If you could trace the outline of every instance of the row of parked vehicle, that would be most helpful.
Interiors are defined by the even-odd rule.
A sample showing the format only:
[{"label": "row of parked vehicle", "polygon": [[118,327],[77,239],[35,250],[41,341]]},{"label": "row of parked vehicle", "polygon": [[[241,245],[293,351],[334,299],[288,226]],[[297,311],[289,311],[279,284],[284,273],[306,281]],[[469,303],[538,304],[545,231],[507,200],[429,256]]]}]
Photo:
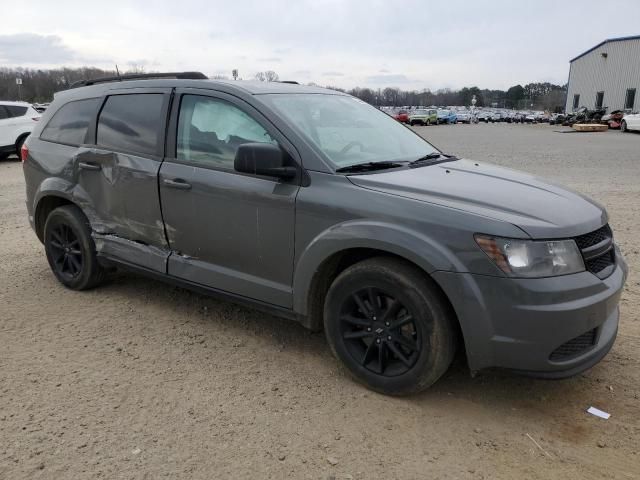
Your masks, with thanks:
[{"label": "row of parked vehicle", "polygon": [[399,109],[388,111],[391,116],[402,123],[405,123],[411,125],[426,125],[453,124],[459,122],[456,110],[437,108],[424,108],[418,107],[418,108],[406,110],[407,109]]},{"label": "row of parked vehicle", "polygon": [[550,119],[550,123],[566,126],[572,126],[575,124],[602,124],[606,125],[611,129],[619,129],[622,131],[633,130],[640,131],[640,113],[636,112],[626,112],[622,110],[615,110],[607,114],[607,108],[599,108],[591,110],[586,107],[582,107],[573,112],[566,114],[553,114]]},{"label": "row of parked vehicle", "polygon": [[493,108],[494,109],[482,108],[471,110],[465,107],[404,107],[402,108],[383,108],[384,111],[400,122],[411,125],[430,125],[464,123],[496,123],[500,122],[511,123],[548,123],[552,125],[558,125],[571,126],[577,123],[600,123],[607,124],[611,129],[630,130],[640,130],[640,113],[626,113],[618,109],[606,115],[606,109],[589,110],[583,107],[574,112],[567,114],[550,113],[542,111],[523,110],[519,111]]},{"label": "row of parked vehicle", "polygon": [[471,110],[464,107],[449,107],[445,108],[439,107],[406,107],[398,109],[386,109],[385,111],[397,120],[410,125],[421,125],[465,123],[476,123],[480,122],[491,123],[501,122],[514,123],[526,123],[549,122],[549,116],[545,112],[527,111],[517,111],[502,109],[479,109]]}]

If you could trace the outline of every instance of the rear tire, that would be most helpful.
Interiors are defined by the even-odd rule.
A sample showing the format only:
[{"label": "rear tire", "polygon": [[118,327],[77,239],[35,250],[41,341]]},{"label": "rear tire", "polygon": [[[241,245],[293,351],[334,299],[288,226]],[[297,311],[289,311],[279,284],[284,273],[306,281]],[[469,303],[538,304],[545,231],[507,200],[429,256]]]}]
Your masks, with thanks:
[{"label": "rear tire", "polygon": [[353,265],[340,274],[332,284],[325,299],[324,312],[325,333],[332,352],[346,367],[355,379],[374,391],[391,395],[407,395],[421,391],[432,385],[446,372],[454,357],[456,346],[455,318],[448,303],[432,280],[411,264],[391,258],[377,257]]},{"label": "rear tire", "polygon": [[623,120],[621,123],[620,128],[621,132],[627,132],[627,125],[626,121]]},{"label": "rear tire", "polygon": [[78,207],[71,205],[66,205],[54,209],[47,218],[44,230],[44,242],[47,259],[52,270],[57,279],[66,287],[75,290],[85,290],[95,287],[104,281],[106,272],[97,259],[95,244],[91,235],[91,229],[87,219]]}]

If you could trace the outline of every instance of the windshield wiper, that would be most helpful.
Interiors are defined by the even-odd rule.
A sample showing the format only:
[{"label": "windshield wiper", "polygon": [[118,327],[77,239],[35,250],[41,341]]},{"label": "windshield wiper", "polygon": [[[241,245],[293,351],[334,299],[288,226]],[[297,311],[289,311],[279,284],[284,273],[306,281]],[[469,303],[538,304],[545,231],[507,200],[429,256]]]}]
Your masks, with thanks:
[{"label": "windshield wiper", "polygon": [[379,170],[398,167],[403,166],[403,163],[398,162],[386,161],[381,161],[377,162],[369,162],[357,164],[352,165],[336,169],[336,172],[340,173],[343,172],[353,172],[366,171]]},{"label": "windshield wiper", "polygon": [[458,158],[453,155],[450,155],[438,152],[433,152],[428,154],[413,161],[409,162],[409,166],[411,167],[428,165],[432,165],[445,162],[458,160]]}]

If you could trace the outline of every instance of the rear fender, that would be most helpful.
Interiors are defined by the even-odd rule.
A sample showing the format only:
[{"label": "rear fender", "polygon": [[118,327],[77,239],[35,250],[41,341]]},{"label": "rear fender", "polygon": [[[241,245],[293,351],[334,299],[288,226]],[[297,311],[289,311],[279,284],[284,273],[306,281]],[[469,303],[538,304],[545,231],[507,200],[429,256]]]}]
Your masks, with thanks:
[{"label": "rear fender", "polygon": [[32,208],[33,215],[35,216],[40,202],[43,198],[51,196],[59,197],[65,199],[79,207],[87,217],[93,231],[105,231],[105,227],[97,216],[89,195],[81,186],[59,177],[47,177],[39,186],[35,193]]}]

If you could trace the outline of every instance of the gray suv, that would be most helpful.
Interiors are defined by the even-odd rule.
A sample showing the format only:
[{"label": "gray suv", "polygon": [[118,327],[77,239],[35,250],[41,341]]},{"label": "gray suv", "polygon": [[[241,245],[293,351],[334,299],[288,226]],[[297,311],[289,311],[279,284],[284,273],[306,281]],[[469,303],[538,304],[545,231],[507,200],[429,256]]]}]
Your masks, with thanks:
[{"label": "gray suv", "polygon": [[376,391],[402,395],[425,389],[444,374],[458,349],[463,349],[472,373],[493,366],[552,379],[574,375],[594,365],[607,354],[617,336],[618,302],[627,274],[626,263],[615,245],[605,209],[586,197],[530,175],[445,154],[406,127],[362,101],[339,92],[287,83],[209,81],[200,74],[184,73],[155,78],[122,78],[88,81],[58,94],[22,150],[29,220],[44,247],[54,275],[68,288],[82,290],[97,286],[114,267],[129,269],[204,293],[223,296],[296,321],[313,330],[324,329],[329,346],[354,377]]}]

